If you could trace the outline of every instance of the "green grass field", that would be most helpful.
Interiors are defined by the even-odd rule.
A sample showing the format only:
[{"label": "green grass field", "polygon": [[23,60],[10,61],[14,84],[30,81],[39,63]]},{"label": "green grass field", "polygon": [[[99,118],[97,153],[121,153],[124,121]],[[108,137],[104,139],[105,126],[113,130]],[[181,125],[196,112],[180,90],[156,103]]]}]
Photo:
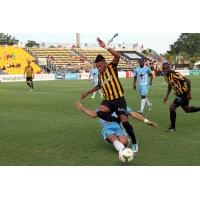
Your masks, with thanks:
[{"label": "green grass field", "polygon": [[[101,135],[101,129],[97,119],[91,119],[86,116],[75,108],[74,102],[79,98],[79,94],[93,86],[88,80],[78,81],[59,81],[35,82],[35,91],[30,93],[25,83],[0,83],[0,165],[13,165],[50,166],[71,165],[86,166],[90,165],[94,166],[101,165],[122,166],[125,165],[118,160],[118,156],[113,147],[105,142]],[[177,133],[168,134],[163,131],[169,126],[169,114],[168,109],[169,105],[164,105],[161,100],[166,91],[166,87],[163,78],[155,78],[149,94],[149,98],[153,104],[153,108],[152,112],[145,111],[144,115],[148,118],[157,122],[159,126],[156,128],[151,128],[144,124],[133,119],[129,120],[134,127],[139,143],[139,151],[135,159],[127,165],[137,166],[156,165],[200,165],[200,113],[185,114],[182,109],[178,109],[177,116]],[[137,111],[139,107],[140,101],[138,93],[132,90],[132,79],[121,79],[124,88],[128,105]],[[190,77],[192,81],[192,98],[191,105],[200,106],[200,96],[199,83],[200,77]],[[100,104],[101,100],[98,93],[95,100],[88,98],[84,99],[84,105],[89,108],[94,109]],[[171,103],[174,98],[172,93],[168,102]]]}]

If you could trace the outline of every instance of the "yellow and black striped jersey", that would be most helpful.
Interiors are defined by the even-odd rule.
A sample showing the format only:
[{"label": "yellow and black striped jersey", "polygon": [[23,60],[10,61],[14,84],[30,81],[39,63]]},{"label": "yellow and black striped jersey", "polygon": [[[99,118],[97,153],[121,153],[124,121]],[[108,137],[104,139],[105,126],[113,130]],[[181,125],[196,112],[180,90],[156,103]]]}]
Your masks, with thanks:
[{"label": "yellow and black striped jersey", "polygon": [[98,76],[98,84],[101,89],[104,96],[105,100],[112,100],[117,99],[121,97],[124,97],[124,91],[122,86],[120,82],[118,77],[118,73],[117,64],[110,62],[106,67],[105,72],[101,73],[101,71]]},{"label": "yellow and black striped jersey", "polygon": [[33,77],[34,73],[33,67],[29,66],[27,66],[26,65],[25,70],[26,77]]},{"label": "yellow and black striped jersey", "polygon": [[169,74],[165,75],[165,78],[169,86],[170,85],[172,87],[177,95],[180,95],[188,91],[188,89],[186,85],[185,86],[184,76],[179,73],[180,72],[171,71]]}]

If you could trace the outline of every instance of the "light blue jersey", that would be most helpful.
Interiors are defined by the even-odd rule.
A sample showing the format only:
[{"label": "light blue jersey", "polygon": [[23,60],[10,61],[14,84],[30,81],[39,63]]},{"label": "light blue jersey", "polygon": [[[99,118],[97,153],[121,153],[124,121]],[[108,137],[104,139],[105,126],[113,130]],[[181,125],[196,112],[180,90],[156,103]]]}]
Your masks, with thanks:
[{"label": "light blue jersey", "polygon": [[[127,136],[127,134],[125,130],[116,122],[109,122],[102,119],[99,119],[100,124],[102,127],[102,134],[105,140],[109,135],[115,134],[113,135],[120,136]],[[131,111],[133,110],[129,107],[127,107],[127,113],[133,112]],[[114,112],[112,115],[112,116],[117,117],[116,113]]]},{"label": "light blue jersey", "polygon": [[96,86],[98,83],[98,76],[99,72],[98,69],[93,67],[92,69],[91,67],[90,73],[90,77],[92,77],[93,81],[93,82]]},{"label": "light blue jersey", "polygon": [[135,68],[134,72],[134,76],[138,76],[137,77],[139,84],[139,86],[148,86],[149,84],[149,75],[152,74],[151,69],[147,66],[142,67],[138,66],[140,67]]}]

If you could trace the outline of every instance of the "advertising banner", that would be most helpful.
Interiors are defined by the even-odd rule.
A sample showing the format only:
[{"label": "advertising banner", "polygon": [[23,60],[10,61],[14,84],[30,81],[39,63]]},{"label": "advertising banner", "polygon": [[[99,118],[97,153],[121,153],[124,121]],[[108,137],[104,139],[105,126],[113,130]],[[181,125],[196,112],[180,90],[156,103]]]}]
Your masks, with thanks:
[{"label": "advertising banner", "polygon": [[78,73],[65,73],[65,80],[78,80]]}]

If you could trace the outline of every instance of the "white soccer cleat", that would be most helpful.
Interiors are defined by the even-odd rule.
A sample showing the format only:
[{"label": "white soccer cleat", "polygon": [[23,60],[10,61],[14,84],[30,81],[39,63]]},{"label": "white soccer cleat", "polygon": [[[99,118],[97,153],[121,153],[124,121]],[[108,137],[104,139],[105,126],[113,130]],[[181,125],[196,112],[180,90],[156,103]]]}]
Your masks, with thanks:
[{"label": "white soccer cleat", "polygon": [[143,111],[140,110],[136,112],[139,112],[137,113],[143,114]]},{"label": "white soccer cleat", "polygon": [[94,96],[89,97],[92,99],[93,99],[96,97]]}]

